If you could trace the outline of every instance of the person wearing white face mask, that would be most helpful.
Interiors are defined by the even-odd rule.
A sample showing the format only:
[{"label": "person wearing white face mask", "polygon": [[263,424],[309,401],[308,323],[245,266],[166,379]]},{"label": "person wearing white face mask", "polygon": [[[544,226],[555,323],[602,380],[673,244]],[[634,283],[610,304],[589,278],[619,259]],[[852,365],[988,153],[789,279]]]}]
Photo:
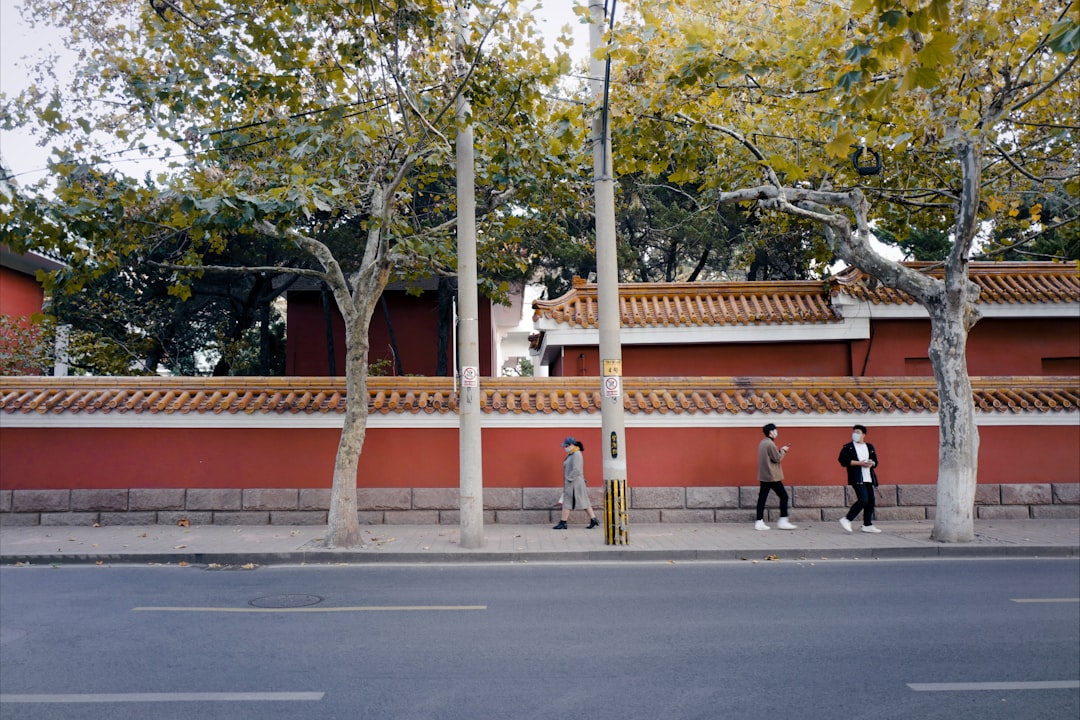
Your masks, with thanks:
[{"label": "person wearing white face mask", "polygon": [[854,425],[852,435],[852,441],[842,447],[838,460],[840,465],[846,468],[848,484],[852,486],[855,491],[857,498],[843,518],[838,521],[846,532],[852,532],[852,522],[862,511],[863,515],[863,532],[880,534],[881,530],[873,525],[873,518],[875,507],[875,491],[878,481],[875,469],[878,463],[878,459],[874,446],[866,442],[867,428],[862,425]]}]

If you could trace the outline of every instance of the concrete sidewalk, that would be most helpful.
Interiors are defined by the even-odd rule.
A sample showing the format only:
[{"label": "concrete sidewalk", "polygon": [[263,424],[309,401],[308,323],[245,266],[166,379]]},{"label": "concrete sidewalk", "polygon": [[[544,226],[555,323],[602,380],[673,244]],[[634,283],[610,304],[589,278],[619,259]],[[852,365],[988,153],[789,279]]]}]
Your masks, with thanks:
[{"label": "concrete sidewalk", "polygon": [[549,525],[489,525],[484,528],[485,545],[477,550],[460,548],[458,526],[362,525],[362,549],[327,549],[321,546],[326,526],[112,526],[96,527],[56,526],[0,527],[0,564],[189,564],[231,566],[281,564],[504,562],[779,560],[1014,557],[1080,557],[1080,521],[1070,520],[977,520],[975,542],[960,544],[943,544],[929,540],[933,522],[881,522],[882,534],[861,533],[857,522],[854,533],[845,533],[837,523],[807,523],[792,531],[754,531],[752,524],[655,524],[630,526],[627,546],[605,546],[603,528],[587,530],[580,523],[565,531],[553,531]]}]

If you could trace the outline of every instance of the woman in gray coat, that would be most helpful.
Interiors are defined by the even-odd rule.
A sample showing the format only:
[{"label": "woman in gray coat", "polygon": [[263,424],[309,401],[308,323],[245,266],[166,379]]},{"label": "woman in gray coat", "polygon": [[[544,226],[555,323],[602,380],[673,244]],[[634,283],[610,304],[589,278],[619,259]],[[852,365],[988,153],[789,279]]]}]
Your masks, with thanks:
[{"label": "woman in gray coat", "polygon": [[563,504],[560,522],[552,528],[558,530],[567,530],[567,520],[572,509],[584,509],[590,520],[587,528],[599,527],[599,523],[589,501],[583,470],[583,444],[570,435],[561,444],[566,453],[563,465],[564,484],[563,491]]}]

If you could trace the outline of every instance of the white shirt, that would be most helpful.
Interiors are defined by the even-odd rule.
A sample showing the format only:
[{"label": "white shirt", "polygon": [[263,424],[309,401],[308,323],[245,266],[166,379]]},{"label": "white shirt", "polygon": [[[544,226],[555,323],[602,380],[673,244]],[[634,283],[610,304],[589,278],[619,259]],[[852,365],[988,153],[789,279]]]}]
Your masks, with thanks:
[{"label": "white shirt", "polygon": [[[869,458],[869,450],[867,445],[864,441],[863,443],[853,443],[857,455],[858,461],[867,461]],[[872,478],[870,472],[870,468],[865,466],[861,468],[862,472],[862,483],[872,483]]]}]

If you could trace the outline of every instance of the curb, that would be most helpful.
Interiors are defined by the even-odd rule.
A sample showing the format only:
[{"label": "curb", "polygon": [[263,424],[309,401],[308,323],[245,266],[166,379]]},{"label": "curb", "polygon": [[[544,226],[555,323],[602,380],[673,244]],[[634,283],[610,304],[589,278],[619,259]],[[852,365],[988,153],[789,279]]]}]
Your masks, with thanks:
[{"label": "curb", "polygon": [[802,549],[754,550],[596,550],[545,552],[436,552],[426,553],[317,550],[270,553],[224,552],[220,553],[28,554],[13,554],[0,557],[0,566],[83,565],[174,565],[181,563],[198,566],[207,566],[347,564],[352,565],[399,563],[416,564],[453,564],[498,563],[516,564],[582,562],[633,562],[758,561],[773,558],[779,561],[933,559],[1021,558],[1080,558],[1080,546],[953,546],[908,547],[906,548],[816,549],[811,553]]}]

